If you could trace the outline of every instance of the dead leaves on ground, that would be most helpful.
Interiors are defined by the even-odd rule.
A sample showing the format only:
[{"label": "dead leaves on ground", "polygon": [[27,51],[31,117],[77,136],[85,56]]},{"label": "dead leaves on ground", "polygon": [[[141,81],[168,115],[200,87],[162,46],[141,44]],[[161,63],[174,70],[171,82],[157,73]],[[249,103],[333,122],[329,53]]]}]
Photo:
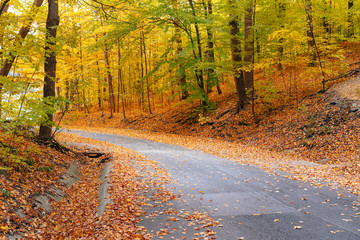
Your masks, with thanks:
[{"label": "dead leaves on ground", "polygon": [[[51,187],[55,187],[63,190],[63,186],[57,181],[64,172],[75,155],[71,153],[64,154],[46,146],[40,146],[28,139],[16,136],[13,138],[8,133],[0,132],[2,154],[5,147],[11,147],[14,155],[23,160],[11,162],[9,169],[0,171],[0,237],[6,234],[13,234],[17,232],[35,231],[38,227],[43,218],[42,214],[44,210],[37,207],[33,204],[33,200],[36,194],[43,194],[47,192],[51,192]],[[7,157],[0,155],[2,166],[9,166]]]}]

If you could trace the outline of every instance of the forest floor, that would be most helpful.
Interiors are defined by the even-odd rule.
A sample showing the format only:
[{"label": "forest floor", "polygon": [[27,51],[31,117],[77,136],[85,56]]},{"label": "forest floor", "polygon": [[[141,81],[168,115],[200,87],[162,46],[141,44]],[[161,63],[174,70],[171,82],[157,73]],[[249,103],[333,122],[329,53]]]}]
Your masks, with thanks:
[{"label": "forest floor", "polygon": [[[91,139],[65,134],[58,134],[57,141],[68,143],[65,147],[54,142],[51,146],[40,144],[31,137],[27,136],[11,138],[1,130],[1,142],[13,151],[18,158],[18,162],[13,161],[0,171],[0,239],[127,239],[143,239],[144,234],[138,228],[139,217],[142,213],[141,207],[146,201],[145,194],[152,189],[156,189],[158,195],[153,199],[164,202],[174,197],[162,185],[169,180],[167,173],[157,167],[156,163],[131,150]],[[101,172],[105,164],[111,162],[111,181],[117,183],[112,185],[106,190],[112,197],[112,201],[106,205],[106,211],[99,215],[99,202],[102,180],[100,180]],[[88,157],[89,154],[106,153],[98,158]],[[68,174],[71,165],[78,169]],[[70,178],[76,179],[69,182]]]}]

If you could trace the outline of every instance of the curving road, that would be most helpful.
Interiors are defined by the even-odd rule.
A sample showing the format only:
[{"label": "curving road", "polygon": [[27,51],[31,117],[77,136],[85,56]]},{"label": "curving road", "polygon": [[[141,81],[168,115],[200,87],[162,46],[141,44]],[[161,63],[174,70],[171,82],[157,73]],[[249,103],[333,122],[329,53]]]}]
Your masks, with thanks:
[{"label": "curving road", "polygon": [[[142,219],[141,225],[145,226],[151,233],[165,233],[162,235],[156,236],[152,239],[212,239],[211,231],[206,232],[207,228],[199,229],[205,223],[200,220],[194,223],[185,219],[191,211],[205,212],[221,224],[209,228],[216,233],[216,239],[225,240],[236,240],[241,239],[254,240],[274,239],[278,240],[307,239],[360,240],[360,210],[359,197],[340,191],[332,191],[325,187],[314,186],[267,173],[256,167],[250,166],[244,166],[215,156],[173,145],[117,135],[85,132],[81,131],[71,131],[73,133],[118,145],[137,151],[160,163],[161,167],[165,168],[178,183],[167,186],[177,193],[182,194],[180,200],[175,200],[170,203],[150,202],[154,206],[145,208],[150,214]],[[169,211],[174,212],[173,221],[169,220]]]}]

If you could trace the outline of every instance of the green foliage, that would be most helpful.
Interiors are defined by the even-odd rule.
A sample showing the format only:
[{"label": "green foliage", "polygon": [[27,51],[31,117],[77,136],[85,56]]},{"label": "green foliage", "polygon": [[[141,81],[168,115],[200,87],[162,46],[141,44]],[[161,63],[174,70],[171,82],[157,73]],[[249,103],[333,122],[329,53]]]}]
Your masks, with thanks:
[{"label": "green foliage", "polygon": [[255,82],[254,85],[255,85],[256,93],[258,94],[258,98],[260,102],[264,104],[264,106],[266,106],[268,110],[272,110],[274,107],[274,102],[278,99],[279,99],[278,89],[273,85],[269,82],[263,83]]},{"label": "green foliage", "polygon": [[4,189],[1,189],[1,192],[3,195],[4,196],[7,198],[10,198],[11,196],[11,192]]},{"label": "green foliage", "polygon": [[17,169],[23,169],[29,166],[26,161],[28,160],[21,155],[19,153],[16,149],[10,146],[6,146],[8,147],[0,147],[0,159],[3,163],[5,167],[14,167]]},{"label": "green foliage", "polygon": [[52,169],[52,167],[46,166],[40,166],[36,169],[39,171],[46,172],[46,173],[50,173]]}]

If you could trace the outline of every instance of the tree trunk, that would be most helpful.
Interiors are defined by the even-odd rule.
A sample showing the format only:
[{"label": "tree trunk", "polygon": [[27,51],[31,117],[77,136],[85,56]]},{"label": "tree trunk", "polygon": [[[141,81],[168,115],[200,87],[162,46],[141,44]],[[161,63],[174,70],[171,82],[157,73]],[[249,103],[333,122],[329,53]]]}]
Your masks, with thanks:
[{"label": "tree trunk", "polygon": [[107,69],[108,87],[109,102],[110,118],[114,117],[113,116],[114,104],[113,87],[113,82],[111,73],[110,68],[109,51],[107,44],[105,44],[105,53],[104,51],[106,64]]},{"label": "tree trunk", "polygon": [[[214,61],[215,63],[214,43],[214,39],[213,28],[208,25],[207,25],[206,29],[207,35],[207,49],[206,54],[207,62],[211,64],[208,68],[207,73],[207,84],[206,88],[207,92],[208,93],[212,92],[212,87],[216,85],[217,87],[218,93],[220,94],[222,93],[219,85],[218,78],[215,72]],[[207,3],[203,0],[203,4],[205,13],[206,20],[207,19],[211,21],[213,10],[212,0],[207,0]]]},{"label": "tree trunk", "polygon": [[7,11],[9,7],[8,3],[9,3],[10,0],[4,0],[4,2],[3,0],[1,4],[0,2],[0,18],[2,14],[7,12]]},{"label": "tree trunk", "polygon": [[[206,106],[208,102],[208,98],[206,93],[204,83],[203,71],[201,68],[199,71],[198,67],[195,71],[195,73],[198,83],[198,85],[200,89],[201,99],[202,105]],[[198,59],[201,64],[203,62],[202,57],[202,50],[201,41],[200,32],[197,20],[195,20],[195,27],[198,52]],[[191,7],[193,16],[196,18],[196,13],[194,5],[193,0],[188,0],[190,7]]]},{"label": "tree trunk", "polygon": [[[120,87],[120,93],[122,105],[123,117],[123,119],[126,119],[125,105],[124,96],[125,90],[124,92],[124,87],[121,64],[121,53],[120,38],[118,41],[118,83]],[[118,95],[118,106],[119,104],[119,100],[120,100]]]},{"label": "tree trunk", "polygon": [[[0,17],[1,15],[1,14],[6,13],[9,7],[9,3],[8,5],[9,0],[5,0],[4,2],[3,0],[1,4],[0,2]],[[0,53],[0,63],[2,63],[4,61],[3,56],[3,41],[4,37],[3,33],[0,33],[0,48],[1,46]],[[4,25],[3,27],[5,27]]]},{"label": "tree trunk", "polygon": [[331,1],[330,1],[328,6],[327,0],[323,0],[323,2],[325,6],[323,21],[323,27],[326,33],[326,38],[328,41],[331,37],[331,26],[329,22],[329,18],[328,14],[329,6],[331,9]]},{"label": "tree trunk", "polygon": [[79,39],[80,49],[80,71],[81,79],[83,86],[83,102],[84,110],[85,114],[87,111],[89,114],[89,110],[86,103],[85,87],[84,83],[85,84],[84,72],[83,59],[82,41],[81,35],[82,34],[78,34],[80,35]]},{"label": "tree trunk", "polygon": [[[189,93],[187,89],[185,70],[180,59],[179,68],[176,75],[178,84],[180,85],[180,99],[183,100],[187,99],[189,95]],[[179,26],[181,21],[177,18],[175,18],[174,21],[174,30],[175,28],[174,38],[176,45],[176,57],[178,58],[180,53],[183,51],[182,45],[181,30]],[[173,9],[176,10],[178,5],[177,4],[177,0],[173,0]]]},{"label": "tree trunk", "polygon": [[250,93],[252,97],[254,79],[254,71],[253,67],[254,63],[254,36],[253,21],[254,4],[253,0],[247,0],[247,5],[245,11],[245,36],[244,57],[245,68],[244,77],[246,91]]},{"label": "tree trunk", "polygon": [[[275,0],[275,4],[277,5],[278,9],[278,18],[281,23],[280,28],[282,29],[284,28],[284,24],[283,23],[285,20],[286,7],[285,3],[281,2],[284,0]],[[278,65],[278,71],[282,71],[283,68],[282,63],[283,56],[284,50],[283,42],[283,38],[280,38],[279,41],[279,45],[278,52],[279,56]]]},{"label": "tree trunk", "polygon": [[102,90],[102,84],[100,74],[100,70],[99,61],[97,59],[97,70],[98,86],[97,92],[98,96],[97,95],[98,99],[98,104],[99,110],[102,109],[102,101],[103,97]]},{"label": "tree trunk", "polygon": [[[325,92],[325,87],[326,79],[324,69],[322,63],[319,49],[316,42],[315,37],[313,30],[313,23],[312,21],[308,21],[308,28],[310,31],[310,35],[312,36],[312,40],[314,45],[314,50],[318,60],[319,65],[322,75],[322,91]],[[309,19],[310,18],[311,18],[310,12],[308,10],[307,6],[305,6],[305,11]]]},{"label": "tree trunk", "polygon": [[146,46],[145,41],[144,34],[142,31],[142,41],[143,51],[145,67],[146,86],[147,94],[148,109],[150,114],[152,114],[151,107],[150,94],[150,90],[149,79],[147,75],[148,73],[148,61],[146,51]]},{"label": "tree trunk", "polygon": [[[55,97],[55,90],[56,68],[56,59],[55,48],[56,42],[57,28],[59,25],[58,0],[48,0],[48,15],[46,23],[46,32],[45,55],[45,59],[44,68],[45,74],[43,94],[44,99],[51,97]],[[52,125],[53,115],[51,111],[47,111],[47,122],[41,124],[39,134],[39,138],[45,140],[49,140],[52,136]],[[51,108],[52,106],[48,106]]]},{"label": "tree trunk", "polygon": [[354,37],[354,9],[353,11],[354,7],[354,2],[353,0],[349,0],[348,3],[348,25],[349,23],[348,28],[348,37]]},{"label": "tree trunk", "polygon": [[313,26],[312,7],[312,0],[306,0],[305,5],[305,9],[307,13],[307,36],[308,40],[309,56],[309,66],[315,66],[316,59],[315,42],[315,37],[313,31]]},{"label": "tree trunk", "polygon": [[233,70],[235,85],[237,93],[237,97],[236,112],[237,113],[246,106],[247,101],[246,100],[246,92],[244,78],[243,74],[242,65],[241,46],[239,36],[240,31],[239,26],[239,18],[236,13],[232,13],[236,7],[233,0],[229,0],[229,5],[231,9],[229,27],[230,25],[230,42],[231,52],[233,64]]}]

